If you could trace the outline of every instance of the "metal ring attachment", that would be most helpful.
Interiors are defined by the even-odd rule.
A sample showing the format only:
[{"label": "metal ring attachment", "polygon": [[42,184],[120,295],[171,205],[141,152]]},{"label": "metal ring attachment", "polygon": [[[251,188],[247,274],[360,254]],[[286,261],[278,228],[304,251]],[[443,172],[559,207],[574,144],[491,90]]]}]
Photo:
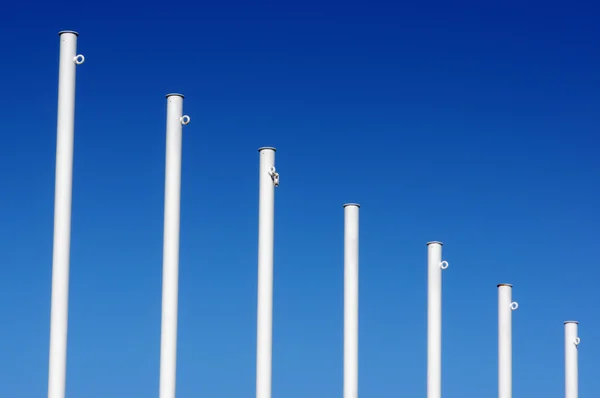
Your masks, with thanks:
[{"label": "metal ring attachment", "polygon": [[580,344],[581,340],[578,336],[576,339],[575,337],[574,344],[577,346]]},{"label": "metal ring attachment", "polygon": [[191,120],[190,116],[186,115],[185,115],[181,117],[180,120],[183,125],[187,125]]},{"label": "metal ring attachment", "polygon": [[79,54],[75,56],[73,60],[76,65],[80,65],[84,63],[85,59],[85,57],[81,54]]},{"label": "metal ring attachment", "polygon": [[442,261],[440,264],[440,268],[443,270],[447,269],[449,267],[449,263],[446,261]]},{"label": "metal ring attachment", "polygon": [[511,310],[515,310],[518,309],[518,303],[516,302],[512,302],[510,305]]},{"label": "metal ring attachment", "polygon": [[279,173],[276,172],[276,168],[273,166],[271,166],[270,165],[268,174],[270,175],[273,181],[275,187],[278,187],[279,185]]}]

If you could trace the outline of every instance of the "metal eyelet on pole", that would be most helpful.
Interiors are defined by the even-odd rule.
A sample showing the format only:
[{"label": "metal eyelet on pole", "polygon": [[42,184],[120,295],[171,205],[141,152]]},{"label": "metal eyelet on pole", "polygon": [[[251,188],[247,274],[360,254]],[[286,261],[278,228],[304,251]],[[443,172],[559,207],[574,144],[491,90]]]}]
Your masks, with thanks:
[{"label": "metal eyelet on pole", "polygon": [[271,177],[273,181],[274,186],[277,187],[279,186],[279,173],[277,173],[275,167],[273,166],[272,165],[269,169],[269,174]]},{"label": "metal eyelet on pole", "polygon": [[81,54],[77,54],[73,59],[73,60],[76,65],[80,65],[84,63],[85,59],[85,57]]}]

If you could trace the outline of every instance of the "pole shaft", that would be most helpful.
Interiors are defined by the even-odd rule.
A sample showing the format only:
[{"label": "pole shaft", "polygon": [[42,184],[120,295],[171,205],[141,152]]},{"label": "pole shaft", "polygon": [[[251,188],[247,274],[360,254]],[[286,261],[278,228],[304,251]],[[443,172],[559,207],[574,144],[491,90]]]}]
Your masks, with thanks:
[{"label": "pole shaft", "polygon": [[442,271],[441,267],[442,259],[442,244],[438,242],[430,242],[428,245],[428,330],[427,395],[428,398],[441,398],[441,348],[442,302],[441,298],[442,292]]},{"label": "pole shaft", "polygon": [[271,398],[272,358],[272,324],[273,302],[273,256],[274,234],[274,184],[270,172],[271,167],[275,167],[275,150],[271,148],[262,148],[259,152],[260,161],[259,166],[259,227],[258,258],[258,288],[257,323],[256,398]]},{"label": "pole shaft", "polygon": [[359,306],[359,206],[354,204],[349,204],[344,207],[345,217],[344,240],[344,387],[343,394],[344,398],[358,398],[358,328]]},{"label": "pole shaft", "polygon": [[182,131],[182,119],[183,97],[179,95],[169,95],[167,99],[166,149],[165,191],[164,218],[163,267],[161,339],[160,368],[160,398],[175,398],[176,388],[177,327],[178,319],[178,286],[179,264],[180,216]]},{"label": "pole shaft", "polygon": [[68,315],[70,248],[72,191],[74,124],[76,69],[75,59],[77,46],[77,34],[73,32],[61,32],[60,37],[59,83],[58,94],[56,167],[55,186],[54,234],[53,251],[51,314],[49,366],[48,398],[65,398]]},{"label": "pole shaft", "polygon": [[511,307],[512,301],[512,287],[509,285],[499,285],[498,288],[498,398],[512,398],[512,311]]},{"label": "pole shaft", "polygon": [[577,322],[566,322],[565,325],[565,398],[578,398],[578,344],[579,340],[578,335],[578,326]]}]

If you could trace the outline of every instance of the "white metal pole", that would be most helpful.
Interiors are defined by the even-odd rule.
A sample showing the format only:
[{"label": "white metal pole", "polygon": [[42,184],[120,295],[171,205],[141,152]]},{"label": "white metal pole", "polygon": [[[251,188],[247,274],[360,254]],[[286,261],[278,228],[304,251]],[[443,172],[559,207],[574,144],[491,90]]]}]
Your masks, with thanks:
[{"label": "white metal pole", "polygon": [[50,341],[48,391],[48,398],[65,398],[68,315],[70,248],[73,159],[74,123],[76,73],[76,66],[84,62],[84,56],[76,54],[78,33],[71,31],[61,31],[59,33],[60,41],[59,79],[57,123],[57,146],[56,157],[54,231],[52,281]]},{"label": "white metal pole", "polygon": [[182,124],[187,124],[190,120],[189,116],[182,116],[183,100],[184,96],[180,94],[167,94],[166,150],[165,193],[164,216],[163,269],[162,306],[160,369],[160,398],[175,398],[176,388],[177,327],[178,317],[178,286],[179,264],[180,212],[181,168],[182,136]]},{"label": "white metal pole", "polygon": [[343,394],[344,398],[358,398],[358,327],[359,305],[359,211],[360,205],[355,203],[344,204],[345,221],[344,232],[344,389]]},{"label": "white metal pole", "polygon": [[498,398],[512,398],[512,311],[518,309],[518,303],[512,301],[512,285],[508,284],[499,284],[498,287]]},{"label": "white metal pole", "polygon": [[565,398],[578,398],[578,346],[580,343],[580,339],[578,336],[578,321],[564,321],[565,333]]},{"label": "white metal pole", "polygon": [[274,188],[279,185],[279,175],[275,168],[275,148],[269,147],[264,147],[259,149],[260,162],[259,167],[259,227],[258,260],[258,292],[257,315],[257,347],[256,370],[256,398],[271,398],[272,356],[272,322],[273,300],[273,257],[274,235]]},{"label": "white metal pole", "polygon": [[448,261],[442,261],[442,243],[437,241],[432,241],[427,243],[428,251],[428,342],[427,383],[427,398],[441,398],[441,346],[442,340],[441,336],[442,314],[442,271],[448,267]]}]

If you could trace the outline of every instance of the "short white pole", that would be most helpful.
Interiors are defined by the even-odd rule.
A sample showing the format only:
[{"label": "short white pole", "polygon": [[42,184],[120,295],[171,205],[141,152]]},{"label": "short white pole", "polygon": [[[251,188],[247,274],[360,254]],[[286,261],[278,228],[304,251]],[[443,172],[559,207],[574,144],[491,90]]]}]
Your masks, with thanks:
[{"label": "short white pole", "polygon": [[279,185],[279,175],[275,168],[275,148],[269,147],[259,148],[259,227],[258,260],[258,292],[257,315],[257,347],[256,370],[256,398],[271,398],[272,358],[272,324],[273,302],[273,264],[274,230],[274,188]]},{"label": "short white pole", "polygon": [[58,101],[57,126],[57,139],[55,187],[54,229],[50,340],[48,394],[48,398],[65,398],[68,315],[70,248],[73,161],[74,123],[76,73],[76,65],[83,63],[84,59],[83,55],[76,55],[78,33],[71,31],[59,31],[60,46]]},{"label": "short white pole", "polygon": [[427,243],[428,251],[428,341],[427,382],[427,398],[441,398],[441,348],[442,340],[441,336],[442,318],[442,271],[448,267],[448,263],[442,260],[442,242],[432,241]]},{"label": "short white pole", "polygon": [[580,339],[578,336],[578,321],[564,321],[565,333],[565,398],[578,398],[578,347],[580,343]]},{"label": "short white pole", "polygon": [[518,303],[512,301],[512,285],[508,284],[499,284],[498,287],[498,398],[512,398],[512,311],[518,309]]},{"label": "short white pole", "polygon": [[358,398],[358,337],[359,293],[359,204],[350,203],[344,205],[345,220],[344,233],[344,385],[343,398]]},{"label": "short white pole", "polygon": [[176,388],[177,327],[178,317],[178,286],[179,264],[180,212],[181,168],[182,136],[182,124],[187,124],[190,120],[189,116],[182,116],[183,102],[184,95],[179,94],[167,94],[166,150],[165,193],[164,216],[163,269],[162,304],[161,344],[160,361],[160,398],[175,398]]}]

